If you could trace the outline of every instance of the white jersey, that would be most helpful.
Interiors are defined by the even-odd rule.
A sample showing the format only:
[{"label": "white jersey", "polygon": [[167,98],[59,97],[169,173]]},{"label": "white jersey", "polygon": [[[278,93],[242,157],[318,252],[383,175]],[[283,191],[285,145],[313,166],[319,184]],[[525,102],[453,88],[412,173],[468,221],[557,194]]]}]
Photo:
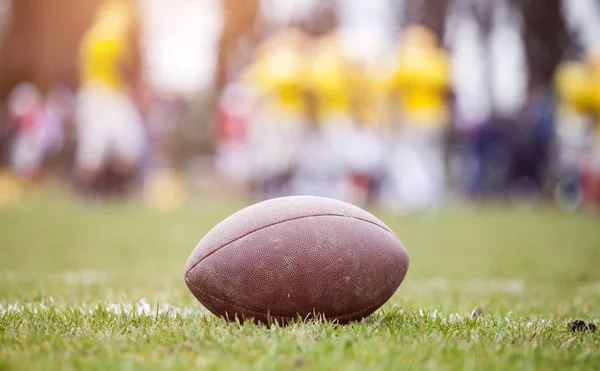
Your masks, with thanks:
[{"label": "white jersey", "polygon": [[90,171],[97,171],[105,165],[112,156],[118,156],[119,160],[131,165],[137,165],[142,159],[146,143],[145,133],[142,119],[135,105],[125,93],[91,85],[83,88],[79,91],[76,117],[78,137],[78,146],[76,162],[78,167]]}]

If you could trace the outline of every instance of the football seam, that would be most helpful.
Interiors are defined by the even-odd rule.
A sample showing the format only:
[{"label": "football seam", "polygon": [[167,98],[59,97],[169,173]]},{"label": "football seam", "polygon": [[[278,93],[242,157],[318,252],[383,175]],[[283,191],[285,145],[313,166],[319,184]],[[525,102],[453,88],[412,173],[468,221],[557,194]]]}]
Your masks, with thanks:
[{"label": "football seam", "polygon": [[384,230],[393,236],[399,241],[400,240],[392,231],[385,227],[372,221],[352,216],[349,216],[341,214],[317,214],[313,215],[309,215],[301,216],[296,217],[275,222],[250,231],[225,243],[212,251],[197,262],[185,273],[185,277],[187,281],[188,274],[194,269],[204,260],[216,252],[240,239],[267,228],[280,224],[301,219],[315,217],[332,216],[336,216],[353,219],[359,220],[376,226]]},{"label": "football seam", "polygon": [[[193,283],[186,277],[185,279],[186,283],[202,293],[207,296],[208,296],[214,300],[220,301],[233,307],[255,314],[281,318],[286,319],[293,319],[298,318],[284,315],[275,314],[269,313],[265,313],[242,306],[231,302],[209,293],[202,289],[197,286]],[[326,317],[327,319],[334,320],[339,320],[343,321],[347,317],[355,315],[362,312],[367,312],[374,308],[376,309],[380,307],[388,301],[391,297],[391,296],[377,303],[360,310],[349,313],[335,315],[330,317]],[[208,308],[206,308],[218,316],[223,316],[215,313],[213,311]],[[235,315],[236,313],[232,313]]]}]

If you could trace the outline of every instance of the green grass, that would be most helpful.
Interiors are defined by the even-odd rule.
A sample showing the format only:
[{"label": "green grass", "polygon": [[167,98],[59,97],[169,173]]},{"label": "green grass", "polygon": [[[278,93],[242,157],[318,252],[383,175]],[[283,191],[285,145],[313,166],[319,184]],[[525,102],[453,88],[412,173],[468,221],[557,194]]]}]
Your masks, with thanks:
[{"label": "green grass", "polygon": [[[573,318],[598,321],[600,310],[600,221],[597,216],[562,213],[547,207],[527,212],[496,206],[447,210],[435,217],[420,218],[398,217],[377,213],[405,242],[412,262],[406,279],[394,297],[379,311],[363,322],[342,326],[325,323],[296,324],[286,327],[230,324],[209,314],[189,293],[183,281],[183,267],[194,246],[212,226],[244,204],[236,202],[199,202],[183,212],[160,214],[135,205],[82,205],[73,201],[37,199],[20,208],[0,211],[0,369],[22,370],[75,369],[97,370],[128,369],[236,370],[329,369],[335,370],[408,369],[427,370],[600,369],[600,331],[571,333],[565,324]],[[469,314],[476,307],[485,308],[486,316],[472,319]]]}]

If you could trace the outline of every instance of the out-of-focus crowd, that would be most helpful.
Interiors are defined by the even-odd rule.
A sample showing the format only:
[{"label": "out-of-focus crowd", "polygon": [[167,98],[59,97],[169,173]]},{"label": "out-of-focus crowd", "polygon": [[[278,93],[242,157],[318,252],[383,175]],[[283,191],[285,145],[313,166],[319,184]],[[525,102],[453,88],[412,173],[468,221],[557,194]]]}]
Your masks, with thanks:
[{"label": "out-of-focus crowd", "polygon": [[422,26],[412,26],[405,29],[399,46],[383,53],[377,61],[345,55],[340,32],[335,31],[313,39],[297,29],[282,30],[264,42],[256,52],[252,61],[226,89],[218,106],[220,131],[217,159],[220,171],[249,184],[255,192],[270,197],[286,194],[311,194],[350,200],[360,204],[371,200],[392,209],[408,211],[434,207],[440,204],[445,185],[444,146],[446,128],[450,118],[447,103],[450,87],[449,58],[441,48],[433,32]]},{"label": "out-of-focus crowd", "polygon": [[[172,17],[171,27],[141,27],[146,39],[134,33],[143,4],[127,0],[103,0],[95,12],[94,19],[80,41],[78,62],[79,80],[76,90],[58,86],[43,93],[32,81],[16,84],[6,99],[8,128],[3,140],[8,168],[0,176],[0,203],[15,201],[43,180],[48,159],[59,155],[63,178],[84,196],[130,195],[140,190],[150,204],[163,209],[181,206],[189,196],[195,179],[216,179],[221,190],[250,192],[261,199],[301,193],[339,198],[361,205],[375,204],[394,212],[407,213],[436,210],[450,198],[510,200],[523,204],[550,198],[565,208],[598,208],[600,201],[600,46],[589,36],[568,61],[560,56],[546,81],[532,83],[528,73],[538,67],[527,57],[532,51],[523,41],[523,21],[509,2],[500,1],[484,10],[462,1],[447,13],[448,32],[443,36],[428,22],[394,22],[383,6],[379,12],[358,6],[358,1],[340,1],[337,21],[323,31],[300,24],[262,21],[262,31],[237,40],[239,52],[220,69],[218,61],[232,29],[216,19],[235,13],[215,10],[219,1],[205,1],[197,8],[188,0],[187,18]],[[562,9],[580,33],[592,34],[600,24],[600,8]],[[165,2],[149,11],[146,3],[145,19],[170,17],[171,6]],[[202,49],[185,41],[186,34],[208,32],[214,36],[202,38]],[[137,44],[141,45],[146,76],[135,69]],[[203,150],[185,149],[185,141],[200,135]],[[192,153],[203,153],[208,165],[193,167]],[[488,11],[489,25],[475,15]],[[216,88],[196,89],[187,86],[210,86],[216,80]],[[262,1],[261,7],[276,7],[276,2]],[[164,37],[179,26],[179,35]],[[577,21],[586,10],[587,21]],[[169,58],[170,47],[178,58]]]}]

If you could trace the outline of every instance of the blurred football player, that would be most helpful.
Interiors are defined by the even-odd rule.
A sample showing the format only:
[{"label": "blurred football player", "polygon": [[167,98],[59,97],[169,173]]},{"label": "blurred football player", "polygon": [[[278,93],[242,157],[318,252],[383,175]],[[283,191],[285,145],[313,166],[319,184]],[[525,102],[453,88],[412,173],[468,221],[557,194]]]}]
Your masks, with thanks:
[{"label": "blurred football player", "polygon": [[76,111],[78,143],[76,158],[76,166],[80,181],[89,186],[94,186],[101,180],[103,171],[109,169],[121,179],[127,179],[133,176],[139,167],[145,144],[145,134],[141,116],[131,97],[132,89],[129,77],[133,67],[132,62],[131,34],[135,20],[134,2],[126,0],[105,0],[100,6],[93,24],[84,36],[80,46],[80,74],[81,82]]},{"label": "blurred football player", "polygon": [[448,116],[446,97],[449,86],[449,65],[447,56],[440,48],[435,34],[430,30],[421,26],[409,26],[403,33],[399,43],[397,68],[394,78],[395,93],[397,97],[398,121],[393,137],[392,150],[388,160],[388,177],[384,184],[382,191],[383,206],[398,212],[414,212],[434,209],[441,203],[445,182],[445,175],[443,139]]},{"label": "blurred football player", "polygon": [[389,134],[392,127],[394,113],[392,95],[393,88],[395,67],[395,60],[387,55],[383,55],[378,61],[367,62],[363,62],[359,64],[353,64],[353,85],[355,85],[354,92],[353,103],[356,120],[362,125],[373,129],[378,132]]},{"label": "blurred football player", "polygon": [[385,173],[386,144],[389,137],[393,122],[392,97],[392,82],[394,62],[387,54],[382,53],[377,60],[350,60],[352,75],[352,109],[356,124],[352,145],[353,151],[351,166],[352,185],[355,193],[360,199],[361,193],[364,202],[372,201],[377,195]]},{"label": "blurred football player", "polygon": [[306,57],[308,61],[308,70],[307,82],[313,104],[313,129],[307,137],[304,153],[296,177],[296,193],[308,194],[340,198],[344,199],[348,198],[350,169],[352,165],[352,157],[356,152],[352,147],[355,125],[351,110],[351,91],[349,70],[346,64],[341,46],[336,32],[332,32],[312,41],[310,53]]},{"label": "blurred football player", "polygon": [[246,133],[249,121],[253,114],[255,96],[245,84],[239,81],[233,81],[224,88],[214,113],[216,144],[216,165],[219,173],[231,183],[238,185],[243,185],[248,178],[248,173],[249,169],[247,161],[247,137]]},{"label": "blurred football player", "polygon": [[16,135],[14,139],[13,148],[11,159],[13,169],[24,182],[30,184],[41,182],[44,162],[48,156],[58,152],[62,148],[63,138],[63,117],[55,108],[53,102],[47,102],[35,85],[29,82],[24,82],[17,85],[12,91],[9,97],[9,107],[12,119],[16,126]]},{"label": "blurred football player", "polygon": [[274,197],[289,193],[290,179],[297,161],[302,140],[302,135],[305,125],[306,103],[304,92],[305,80],[305,62],[304,55],[308,37],[301,31],[294,29],[286,29],[276,34],[259,47],[253,62],[242,74],[242,80],[254,89],[257,102],[247,126],[246,135],[248,156],[249,182],[253,191],[263,197]]},{"label": "blurred football player", "polygon": [[592,103],[590,99],[592,94],[590,81],[591,75],[585,65],[581,62],[569,61],[559,66],[555,78],[555,88],[558,98],[557,118],[558,174],[559,178],[556,190],[556,198],[559,205],[570,208],[577,208],[582,200],[580,186],[581,174],[585,152],[589,146],[591,138],[588,134],[591,128],[592,117],[588,113]]}]

